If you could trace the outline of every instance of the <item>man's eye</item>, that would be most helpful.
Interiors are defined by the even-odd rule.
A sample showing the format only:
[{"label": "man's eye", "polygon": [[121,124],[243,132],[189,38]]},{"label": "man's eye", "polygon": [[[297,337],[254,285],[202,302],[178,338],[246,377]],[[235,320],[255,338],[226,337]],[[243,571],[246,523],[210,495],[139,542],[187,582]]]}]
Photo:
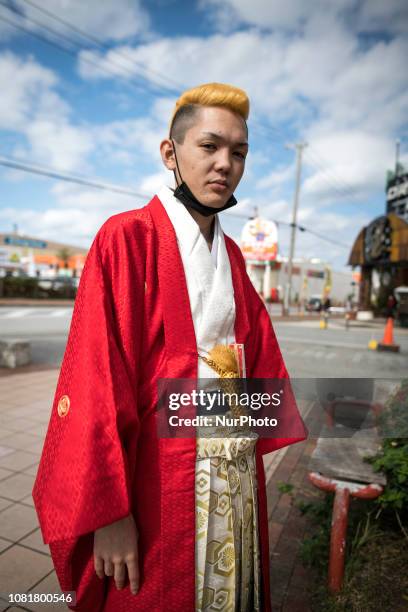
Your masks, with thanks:
[{"label": "man's eye", "polygon": [[244,160],[246,159],[246,155],[242,153],[237,151],[238,152],[234,152],[234,156],[235,155]]},{"label": "man's eye", "polygon": [[205,143],[201,146],[209,150],[214,150],[216,148],[214,144],[210,143]]}]

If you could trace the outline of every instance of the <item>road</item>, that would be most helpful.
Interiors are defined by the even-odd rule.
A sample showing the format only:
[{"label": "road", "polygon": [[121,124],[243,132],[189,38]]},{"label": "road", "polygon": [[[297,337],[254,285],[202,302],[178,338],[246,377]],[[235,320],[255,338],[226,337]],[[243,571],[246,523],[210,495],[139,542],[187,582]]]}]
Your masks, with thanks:
[{"label": "road", "polygon": [[[319,328],[319,321],[274,321],[274,326],[285,361],[291,377],[382,377],[399,378],[407,375],[408,367],[408,330],[399,328],[394,329],[395,341],[400,344],[401,352],[396,354],[368,350],[368,342],[372,339],[381,340],[383,333],[383,327],[377,323],[366,325],[353,323],[348,331],[344,328],[343,319],[329,320],[329,328],[324,330]],[[59,366],[63,355],[72,314],[72,307],[0,307],[0,338],[19,338],[31,341],[33,362],[37,364],[48,364],[52,366]]]}]

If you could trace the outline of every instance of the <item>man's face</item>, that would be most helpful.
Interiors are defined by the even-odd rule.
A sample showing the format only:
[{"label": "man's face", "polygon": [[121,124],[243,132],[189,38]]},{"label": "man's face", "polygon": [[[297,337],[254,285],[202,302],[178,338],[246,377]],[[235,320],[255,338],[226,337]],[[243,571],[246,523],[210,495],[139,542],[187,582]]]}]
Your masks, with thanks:
[{"label": "man's face", "polygon": [[239,115],[227,109],[220,107],[202,107],[197,114],[197,121],[186,133],[183,144],[175,143],[176,153],[180,171],[183,179],[197,199],[203,204],[217,209],[223,206],[234,192],[243,175],[248,148],[246,128],[244,121]]}]

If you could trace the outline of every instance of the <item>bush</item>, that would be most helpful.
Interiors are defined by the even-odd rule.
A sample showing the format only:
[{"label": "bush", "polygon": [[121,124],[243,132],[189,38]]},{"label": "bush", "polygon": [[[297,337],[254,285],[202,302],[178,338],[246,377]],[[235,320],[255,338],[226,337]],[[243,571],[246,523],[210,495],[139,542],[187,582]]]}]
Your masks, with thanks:
[{"label": "bush", "polygon": [[15,298],[15,297],[34,298],[41,298],[42,294],[38,286],[38,281],[36,278],[26,277],[19,277],[7,276],[1,280],[3,280],[3,293],[4,297]]},{"label": "bush", "polygon": [[408,535],[402,524],[408,522],[408,380],[403,380],[399,388],[387,403],[384,411],[379,420],[379,432],[383,439],[381,450],[377,455],[368,459],[374,470],[383,472],[387,478],[387,483],[383,493],[375,501],[380,507],[380,511],[386,511],[387,515],[394,513],[399,526],[405,535]]}]

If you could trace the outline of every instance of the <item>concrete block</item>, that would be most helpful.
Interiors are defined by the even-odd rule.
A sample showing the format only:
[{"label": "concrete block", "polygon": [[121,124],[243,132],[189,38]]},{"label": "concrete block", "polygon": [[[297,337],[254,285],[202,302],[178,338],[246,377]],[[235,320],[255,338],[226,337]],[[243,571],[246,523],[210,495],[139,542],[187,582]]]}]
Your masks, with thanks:
[{"label": "concrete block", "polygon": [[0,340],[0,367],[13,368],[29,364],[31,361],[31,347],[29,342],[17,339],[9,339],[7,340]]}]

